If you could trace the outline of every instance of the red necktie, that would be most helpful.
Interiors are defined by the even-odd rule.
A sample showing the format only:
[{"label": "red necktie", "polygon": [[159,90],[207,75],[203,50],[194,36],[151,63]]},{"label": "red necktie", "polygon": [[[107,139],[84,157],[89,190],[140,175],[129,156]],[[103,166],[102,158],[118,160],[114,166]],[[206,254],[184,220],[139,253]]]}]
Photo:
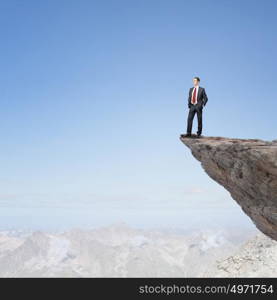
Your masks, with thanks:
[{"label": "red necktie", "polygon": [[196,102],[196,88],[194,88],[192,99],[192,103],[195,104]]}]

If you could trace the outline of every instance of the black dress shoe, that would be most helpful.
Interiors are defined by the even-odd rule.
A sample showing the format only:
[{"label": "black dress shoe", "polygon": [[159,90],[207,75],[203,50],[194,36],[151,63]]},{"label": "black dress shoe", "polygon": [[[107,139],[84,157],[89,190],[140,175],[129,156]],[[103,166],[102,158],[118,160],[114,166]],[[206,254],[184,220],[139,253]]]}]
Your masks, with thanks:
[{"label": "black dress shoe", "polygon": [[197,134],[196,137],[197,138],[201,138],[201,134]]},{"label": "black dress shoe", "polygon": [[186,134],[181,136],[185,137],[189,137],[193,136],[189,133]]}]

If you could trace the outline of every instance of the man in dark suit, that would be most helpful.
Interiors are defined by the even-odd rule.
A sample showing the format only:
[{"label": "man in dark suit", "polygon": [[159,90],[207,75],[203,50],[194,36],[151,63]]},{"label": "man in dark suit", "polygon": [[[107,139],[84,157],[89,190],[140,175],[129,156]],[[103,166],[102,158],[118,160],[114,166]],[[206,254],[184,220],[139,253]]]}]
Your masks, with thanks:
[{"label": "man in dark suit", "polygon": [[208,100],[205,89],[204,88],[199,86],[200,78],[198,77],[194,77],[193,80],[194,87],[190,88],[189,93],[188,100],[188,104],[189,112],[187,122],[187,133],[183,136],[187,137],[191,137],[191,133],[193,121],[195,113],[197,113],[198,125],[197,138],[201,137],[202,129],[202,111]]}]

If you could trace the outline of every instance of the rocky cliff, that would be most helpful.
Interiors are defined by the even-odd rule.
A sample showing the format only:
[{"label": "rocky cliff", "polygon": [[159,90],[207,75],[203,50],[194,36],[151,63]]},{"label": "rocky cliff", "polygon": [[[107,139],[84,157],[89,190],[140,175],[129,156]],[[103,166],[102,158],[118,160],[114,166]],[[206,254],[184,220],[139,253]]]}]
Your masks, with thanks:
[{"label": "rocky cliff", "polygon": [[200,161],[203,168],[209,176],[229,191],[233,199],[239,204],[242,209],[252,220],[259,230],[271,238],[277,241],[277,140],[269,141],[265,141],[258,139],[242,139],[236,138],[214,137],[190,138],[180,136],[181,141],[190,149],[193,156]]}]

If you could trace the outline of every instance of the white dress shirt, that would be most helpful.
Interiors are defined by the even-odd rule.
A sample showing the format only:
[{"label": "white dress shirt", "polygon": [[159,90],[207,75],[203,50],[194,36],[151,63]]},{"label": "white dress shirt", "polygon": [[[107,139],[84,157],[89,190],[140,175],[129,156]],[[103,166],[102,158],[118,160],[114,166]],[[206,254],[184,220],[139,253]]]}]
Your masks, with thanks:
[{"label": "white dress shirt", "polygon": [[194,87],[192,91],[191,102],[193,105],[192,101],[193,97],[194,89],[196,89],[196,101],[194,105],[198,104],[197,103],[197,99],[199,86],[197,85],[198,86]]}]

